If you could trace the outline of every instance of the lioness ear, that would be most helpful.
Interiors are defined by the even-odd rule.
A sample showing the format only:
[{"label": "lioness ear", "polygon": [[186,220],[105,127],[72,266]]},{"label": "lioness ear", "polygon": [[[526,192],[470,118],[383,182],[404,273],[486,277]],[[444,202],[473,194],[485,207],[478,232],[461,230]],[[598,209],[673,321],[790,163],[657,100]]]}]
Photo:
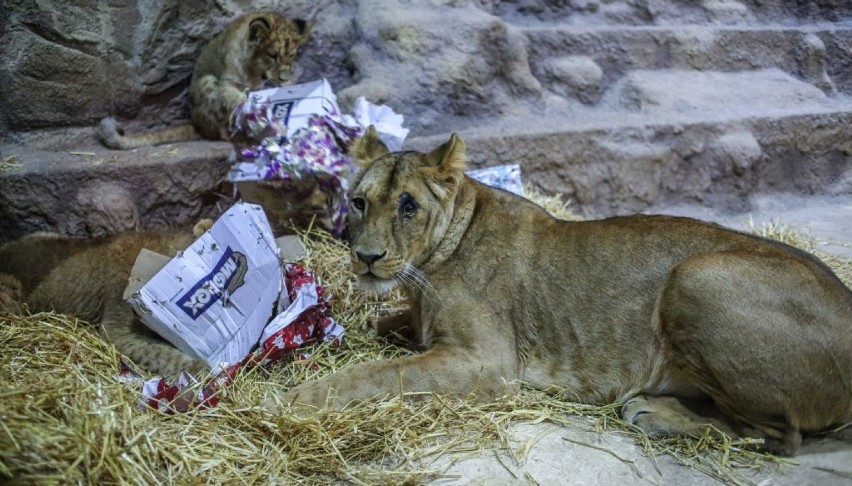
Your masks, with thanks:
[{"label": "lioness ear", "polygon": [[425,156],[426,166],[419,169],[427,184],[438,197],[445,198],[456,189],[463,179],[466,164],[465,145],[463,141],[457,134],[453,133],[449,140]]},{"label": "lioness ear", "polygon": [[364,170],[375,160],[390,153],[387,147],[382,143],[374,126],[370,125],[365,134],[354,142],[349,150],[349,155],[354,159],[360,170]]},{"label": "lioness ear", "polygon": [[258,17],[250,22],[249,27],[249,42],[257,42],[262,38],[266,36],[270,28],[270,25],[267,19],[263,17]]}]

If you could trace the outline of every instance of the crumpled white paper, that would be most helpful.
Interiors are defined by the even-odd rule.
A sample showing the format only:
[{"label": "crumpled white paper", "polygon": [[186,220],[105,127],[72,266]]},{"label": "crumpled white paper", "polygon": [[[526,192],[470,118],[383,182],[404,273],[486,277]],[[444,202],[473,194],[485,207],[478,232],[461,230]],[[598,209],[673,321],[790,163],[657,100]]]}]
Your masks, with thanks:
[{"label": "crumpled white paper", "polygon": [[372,124],[378,133],[380,139],[390,151],[397,151],[401,150],[403,143],[410,130],[403,128],[404,119],[403,115],[395,113],[391,108],[385,105],[377,105],[368,101],[363,97],[359,97],[356,101],[353,111],[353,115],[356,122],[365,130]]},{"label": "crumpled white paper", "polygon": [[466,174],[472,178],[484,184],[511,192],[520,196],[524,196],[524,190],[521,175],[521,170],[519,164],[513,164],[490,167],[467,171]]}]

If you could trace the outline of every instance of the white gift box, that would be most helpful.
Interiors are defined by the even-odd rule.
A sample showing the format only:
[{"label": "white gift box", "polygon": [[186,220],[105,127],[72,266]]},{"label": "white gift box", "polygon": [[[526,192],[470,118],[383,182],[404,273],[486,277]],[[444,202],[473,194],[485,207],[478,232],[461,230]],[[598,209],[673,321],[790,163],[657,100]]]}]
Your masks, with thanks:
[{"label": "white gift box", "polygon": [[268,113],[268,118],[277,120],[287,126],[287,136],[292,137],[295,132],[307,126],[310,115],[340,115],[336,97],[328,81],[323,79],[312,82],[262,90],[250,93],[251,100],[269,104]]},{"label": "white gift box", "polygon": [[185,250],[170,260],[158,271],[151,271],[166,258],[146,250],[142,251],[136,261],[125,297],[142,322],[186,354],[206,361],[215,370],[240,361],[251,351],[274,312],[274,306],[283,287],[283,279],[279,259],[279,250],[261,206],[238,202],[220,217],[210,229]]}]

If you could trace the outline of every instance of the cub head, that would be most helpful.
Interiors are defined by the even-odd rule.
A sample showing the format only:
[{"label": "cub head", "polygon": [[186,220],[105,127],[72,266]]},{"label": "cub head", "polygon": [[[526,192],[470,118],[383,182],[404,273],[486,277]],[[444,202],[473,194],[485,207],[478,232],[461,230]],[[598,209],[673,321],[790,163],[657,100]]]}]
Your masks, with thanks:
[{"label": "cub head", "polygon": [[248,43],[251,50],[251,55],[248,68],[251,79],[260,81],[262,85],[276,86],[289,83],[295,77],[293,69],[294,62],[300,48],[310,37],[311,25],[306,21],[299,19],[292,19],[271,13],[265,13],[253,18],[250,22],[248,28]]},{"label": "cub head", "polygon": [[357,140],[349,152],[359,166],[349,194],[349,224],[352,267],[362,286],[378,293],[386,293],[397,283],[423,288],[425,282],[418,268],[427,261],[443,237],[452,218],[457,194],[463,182],[465,163],[465,147],[461,138],[453,134],[448,141],[428,154],[413,152],[390,153],[371,126],[363,137]]}]

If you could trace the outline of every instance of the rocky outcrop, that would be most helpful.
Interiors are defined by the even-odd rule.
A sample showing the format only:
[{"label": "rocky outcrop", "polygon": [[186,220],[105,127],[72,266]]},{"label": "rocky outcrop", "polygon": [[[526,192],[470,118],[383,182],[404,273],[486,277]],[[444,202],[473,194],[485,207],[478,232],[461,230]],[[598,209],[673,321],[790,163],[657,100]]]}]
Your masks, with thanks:
[{"label": "rocky outcrop", "polygon": [[[510,115],[533,115],[564,100],[594,105],[607,88],[633,69],[746,70],[777,67],[827,92],[852,92],[852,68],[848,59],[849,29],[795,27],[810,20],[831,21],[850,15],[851,8],[812,2],[706,0],[696,3],[665,1],[460,1],[349,0],[340,2],[282,1],[253,1],[251,10],[273,9],[315,22],[314,37],[300,60],[302,79],[329,78],[345,106],[360,95],[389,105],[406,116],[415,133],[430,133],[474,123],[479,119]],[[13,0],[2,5],[0,82],[7,88],[0,92],[0,112],[5,126],[13,131],[62,126],[90,126],[104,116],[115,116],[150,128],[187,117],[186,92],[195,58],[206,43],[230,21],[247,10],[239,1],[161,2],[125,2]]]},{"label": "rocky outcrop", "polygon": [[[153,126],[187,117],[186,93],[194,62],[203,46],[230,21],[247,10],[236,2],[100,2],[89,0],[58,2],[17,0],[4,5],[0,82],[10,88],[0,100],[5,126],[15,131],[58,126],[89,126],[106,115],[133,120],[142,126]],[[443,2],[400,3],[362,0],[346,2],[253,2],[252,10],[273,9],[315,22],[313,42],[305,48],[300,64],[303,80],[328,77],[339,92],[344,105],[362,95],[390,105],[408,115],[414,127],[440,126],[442,116],[490,116],[519,112],[518,105],[533,106],[540,97],[540,83],[530,72],[525,36],[498,17],[471,5],[447,5]]]},{"label": "rocky outcrop", "polygon": [[115,29],[111,22],[105,23],[105,19],[115,20],[125,25],[138,25],[138,12],[133,7],[119,7],[107,14],[102,2],[84,0],[73,2],[51,2],[17,1],[4,2],[0,15],[4,24],[0,36],[0,83],[4,87],[0,92],[0,110],[6,127],[16,130],[46,127],[87,124],[112,112],[126,117],[135,115],[139,110],[138,96],[141,92],[140,85],[134,81],[132,66],[126,62],[122,51],[127,52],[133,33],[131,28]]}]

